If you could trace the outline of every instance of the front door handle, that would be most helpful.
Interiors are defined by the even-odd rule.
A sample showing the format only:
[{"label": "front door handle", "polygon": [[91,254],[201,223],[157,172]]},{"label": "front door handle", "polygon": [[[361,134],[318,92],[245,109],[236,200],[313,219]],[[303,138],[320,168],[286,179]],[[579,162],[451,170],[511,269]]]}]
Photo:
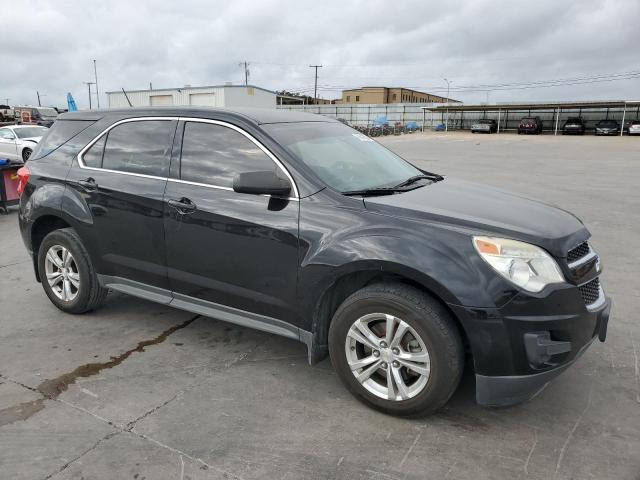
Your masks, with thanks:
[{"label": "front door handle", "polygon": [[176,209],[180,213],[184,214],[193,213],[197,208],[196,204],[186,197],[182,197],[182,198],[178,200],[172,199],[167,200],[167,204]]},{"label": "front door handle", "polygon": [[81,180],[77,181],[77,184],[84,189],[84,190],[89,192],[97,190],[98,185],[97,184],[93,178],[90,177],[85,180]]}]

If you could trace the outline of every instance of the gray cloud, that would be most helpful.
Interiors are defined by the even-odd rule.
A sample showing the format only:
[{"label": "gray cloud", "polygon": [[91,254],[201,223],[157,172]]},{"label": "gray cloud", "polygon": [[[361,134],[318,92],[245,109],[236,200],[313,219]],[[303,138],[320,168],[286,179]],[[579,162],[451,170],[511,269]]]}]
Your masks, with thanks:
[{"label": "gray cloud", "polygon": [[[72,92],[80,108],[87,107],[87,87],[82,82],[93,80],[92,59],[97,58],[101,91],[146,88],[151,81],[155,88],[243,82],[239,61],[251,61],[251,83],[268,88],[312,92],[313,71],[308,64],[324,64],[319,77],[320,95],[326,98],[338,98],[340,89],[365,85],[386,85],[416,87],[441,94],[444,90],[443,76],[452,80],[452,97],[468,101],[483,101],[487,95],[481,87],[459,92],[460,86],[488,85],[593,76],[619,72],[640,71],[640,30],[636,24],[640,14],[640,4],[637,0],[561,2],[546,0],[526,2],[480,0],[464,2],[395,2],[372,0],[352,2],[260,1],[215,2],[200,0],[162,2],[149,0],[97,2],[75,1],[23,1],[3,4],[3,25],[13,26],[11,34],[3,38],[0,102],[9,96],[11,104],[36,102],[36,89],[45,95],[43,103],[64,107],[66,92]],[[640,78],[617,81],[530,89],[490,90],[490,101],[640,98]]]}]

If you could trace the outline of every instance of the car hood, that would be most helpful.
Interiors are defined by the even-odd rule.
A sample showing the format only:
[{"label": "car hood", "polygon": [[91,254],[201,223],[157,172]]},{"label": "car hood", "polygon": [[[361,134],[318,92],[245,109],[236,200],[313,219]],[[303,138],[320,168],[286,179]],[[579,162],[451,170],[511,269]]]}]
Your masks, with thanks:
[{"label": "car hood", "polygon": [[590,235],[580,220],[569,212],[542,202],[519,195],[483,185],[448,177],[444,180],[400,194],[365,198],[364,202],[367,209],[394,216],[443,223],[468,229],[481,234],[499,235],[520,240],[539,245],[559,257],[565,256],[567,251],[587,239]]}]

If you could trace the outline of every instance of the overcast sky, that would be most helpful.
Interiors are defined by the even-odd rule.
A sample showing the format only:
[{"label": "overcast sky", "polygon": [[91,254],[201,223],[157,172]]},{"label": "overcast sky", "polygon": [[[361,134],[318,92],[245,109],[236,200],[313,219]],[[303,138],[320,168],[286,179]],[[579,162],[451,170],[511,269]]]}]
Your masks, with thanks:
[{"label": "overcast sky", "polygon": [[[525,1],[375,1],[212,1],[208,0],[50,1],[9,0],[2,2],[3,41],[0,82],[0,103],[37,104],[36,91],[41,91],[43,105],[66,106],[66,92],[72,92],[80,109],[88,106],[86,81],[93,81],[93,59],[97,60],[100,91],[148,88],[151,81],[154,88],[211,85],[245,82],[240,61],[250,61],[250,83],[267,89],[313,92],[313,71],[309,64],[324,64],[319,71],[319,97],[340,98],[340,89],[371,85],[400,86],[446,95],[445,77],[451,81],[451,97],[469,102],[495,101],[597,99],[640,99],[640,0]],[[562,80],[558,85],[542,87],[550,80]],[[101,104],[106,106],[106,96],[101,92]]]}]

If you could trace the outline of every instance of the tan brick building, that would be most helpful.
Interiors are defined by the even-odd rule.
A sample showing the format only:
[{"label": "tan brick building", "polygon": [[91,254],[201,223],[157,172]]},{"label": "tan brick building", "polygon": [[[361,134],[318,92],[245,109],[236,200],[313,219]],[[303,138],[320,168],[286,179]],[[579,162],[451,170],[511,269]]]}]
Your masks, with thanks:
[{"label": "tan brick building", "polygon": [[[363,87],[359,89],[343,90],[342,94],[342,98],[339,103],[385,104],[398,103],[446,103],[448,98],[404,88],[382,87]],[[456,103],[460,102],[449,98],[449,102]]]}]

